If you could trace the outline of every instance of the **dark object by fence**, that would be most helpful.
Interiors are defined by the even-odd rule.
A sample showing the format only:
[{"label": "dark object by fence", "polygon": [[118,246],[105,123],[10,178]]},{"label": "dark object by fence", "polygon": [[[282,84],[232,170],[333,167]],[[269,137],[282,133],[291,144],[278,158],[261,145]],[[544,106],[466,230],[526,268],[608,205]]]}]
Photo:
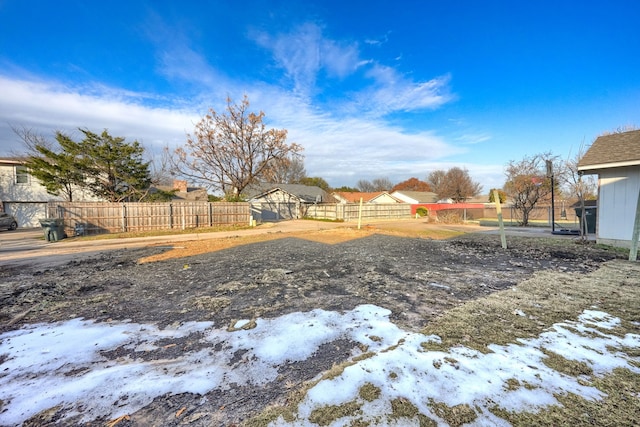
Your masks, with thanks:
[{"label": "dark object by fence", "polygon": [[65,237],[64,228],[64,223],[62,219],[56,218],[48,218],[39,220],[42,228],[43,228],[45,240],[49,242],[55,242],[60,240]]}]

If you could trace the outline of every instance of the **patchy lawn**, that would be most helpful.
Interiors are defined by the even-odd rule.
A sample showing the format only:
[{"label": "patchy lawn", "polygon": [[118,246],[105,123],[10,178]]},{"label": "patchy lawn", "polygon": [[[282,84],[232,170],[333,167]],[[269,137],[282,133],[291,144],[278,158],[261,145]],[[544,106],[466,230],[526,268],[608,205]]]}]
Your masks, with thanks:
[{"label": "patchy lawn", "polygon": [[468,422],[493,425],[634,425],[640,412],[640,313],[639,264],[616,260],[616,252],[566,239],[509,238],[509,250],[501,250],[498,236],[460,233],[460,229],[388,227],[368,226],[361,230],[347,229],[186,242],[177,245],[108,252],[55,269],[39,270],[37,266],[3,269],[0,273],[0,425],[118,425],[356,425],[462,425]]}]

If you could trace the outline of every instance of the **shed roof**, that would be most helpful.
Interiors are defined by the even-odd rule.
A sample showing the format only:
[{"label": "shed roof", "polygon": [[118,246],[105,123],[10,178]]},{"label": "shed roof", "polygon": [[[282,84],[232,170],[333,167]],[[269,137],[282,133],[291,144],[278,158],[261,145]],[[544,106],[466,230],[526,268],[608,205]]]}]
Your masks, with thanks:
[{"label": "shed roof", "polygon": [[310,186],[299,184],[284,184],[262,183],[252,185],[244,191],[245,195],[249,198],[254,198],[279,189],[285,192],[296,196],[302,201],[311,203],[319,200],[326,201],[327,197],[327,193],[319,187],[315,186]]},{"label": "shed roof", "polygon": [[585,171],[617,167],[640,165],[640,130],[604,135],[597,138],[579,162],[578,167],[578,171]]}]

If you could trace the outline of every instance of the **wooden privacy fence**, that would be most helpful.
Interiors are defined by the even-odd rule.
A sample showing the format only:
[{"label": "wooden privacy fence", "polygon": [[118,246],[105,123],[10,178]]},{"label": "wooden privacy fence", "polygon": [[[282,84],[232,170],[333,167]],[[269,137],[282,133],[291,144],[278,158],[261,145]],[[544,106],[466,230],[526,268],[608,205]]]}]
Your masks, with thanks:
[{"label": "wooden privacy fence", "polygon": [[66,234],[95,234],[115,232],[133,232],[159,230],[199,228],[225,225],[250,224],[250,208],[248,203],[206,202],[129,203],[89,202],[49,202],[47,211],[50,218],[63,218]]},{"label": "wooden privacy fence", "polygon": [[[358,220],[360,212],[360,203],[334,204],[326,203],[328,204],[315,204],[306,206],[305,216],[311,218],[319,219],[342,220],[346,222]],[[362,220],[408,218],[412,218],[411,205],[402,203],[382,204],[371,203],[362,205]]]}]

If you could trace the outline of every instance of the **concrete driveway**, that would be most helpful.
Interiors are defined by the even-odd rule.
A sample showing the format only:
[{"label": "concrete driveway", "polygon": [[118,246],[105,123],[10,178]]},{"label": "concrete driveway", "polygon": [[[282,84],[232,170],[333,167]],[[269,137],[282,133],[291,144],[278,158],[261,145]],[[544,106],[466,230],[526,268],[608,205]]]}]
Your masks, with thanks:
[{"label": "concrete driveway", "polygon": [[44,240],[44,233],[41,228],[31,229],[20,229],[13,231],[0,231],[0,269],[4,266],[35,265],[43,268],[47,268],[66,263],[72,260],[76,260],[110,250],[137,248],[153,245],[171,244],[182,241],[200,240],[272,233],[284,233],[306,231],[322,230],[355,225],[351,223],[335,223],[299,220],[293,220],[274,223],[266,223],[257,227],[241,230],[206,233],[179,234],[147,237],[108,239],[88,240],[80,238],[68,238],[55,242],[48,242]]},{"label": "concrete driveway", "polygon": [[39,251],[46,247],[48,243],[44,239],[44,234],[41,228],[19,228],[13,231],[0,230],[0,262],[7,260],[16,256],[20,257],[27,256],[34,251]]}]

